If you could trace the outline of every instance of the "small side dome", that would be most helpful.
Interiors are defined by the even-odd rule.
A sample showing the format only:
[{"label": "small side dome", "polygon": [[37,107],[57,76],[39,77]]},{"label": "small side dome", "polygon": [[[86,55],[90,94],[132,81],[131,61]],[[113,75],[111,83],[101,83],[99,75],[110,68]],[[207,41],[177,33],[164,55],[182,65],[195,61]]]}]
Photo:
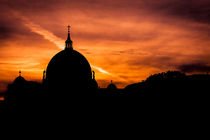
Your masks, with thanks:
[{"label": "small side dome", "polygon": [[16,84],[23,84],[27,81],[21,76],[21,71],[19,71],[19,76],[15,79],[13,83]]},{"label": "small side dome", "polygon": [[14,83],[23,83],[27,81],[22,77],[22,76],[18,76],[14,81]]},{"label": "small side dome", "polygon": [[116,90],[118,88],[116,86],[112,81],[111,79],[111,85],[110,83],[107,87],[108,90]]}]

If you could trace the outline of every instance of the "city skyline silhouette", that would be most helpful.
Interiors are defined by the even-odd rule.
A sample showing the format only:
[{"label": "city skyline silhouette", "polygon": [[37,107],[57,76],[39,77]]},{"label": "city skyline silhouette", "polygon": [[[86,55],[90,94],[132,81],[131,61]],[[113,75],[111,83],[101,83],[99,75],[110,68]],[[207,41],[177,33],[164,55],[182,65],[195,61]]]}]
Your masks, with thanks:
[{"label": "city skyline silhouette", "polygon": [[65,49],[61,51],[54,55],[47,66],[46,70],[43,70],[43,76],[42,83],[31,81],[27,81],[21,74],[23,73],[19,69],[19,76],[14,79],[13,83],[9,84],[7,90],[3,96],[3,100],[0,102],[2,103],[18,105],[22,104],[25,105],[36,105],[36,101],[43,105],[50,104],[69,105],[70,103],[74,103],[78,102],[84,103],[96,100],[106,100],[106,98],[120,97],[124,97],[129,98],[133,100],[143,100],[141,99],[150,100],[155,100],[152,102],[157,102],[166,100],[171,99],[169,100],[173,102],[178,101],[183,101],[196,98],[200,99],[200,97],[209,95],[204,91],[208,91],[209,86],[210,82],[210,74],[201,74],[187,75],[184,73],[177,71],[169,71],[155,74],[150,76],[144,81],[127,85],[124,89],[120,89],[111,81],[107,88],[101,88],[98,86],[97,79],[95,79],[95,72],[91,70],[91,67],[87,59],[80,53],[76,51],[73,47],[73,42],[70,36],[70,26],[68,26],[68,32],[67,39],[65,42]]},{"label": "city skyline silhouette", "polygon": [[[109,0],[105,2],[97,0],[93,2],[80,0],[76,1],[68,1],[64,0],[56,1],[39,1],[32,0],[28,1],[24,0],[19,1],[15,0],[13,2],[9,1],[0,1],[0,24],[0,95],[4,95],[8,89],[8,85],[12,84],[19,75],[18,71],[21,71],[21,75],[26,81],[27,85],[34,86],[39,86],[48,80],[48,76],[61,81],[67,81],[61,78],[74,77],[71,83],[79,83],[84,80],[83,86],[92,81],[94,86],[103,89],[116,86],[116,90],[110,91],[123,92],[131,87],[141,89],[142,85],[148,86],[150,82],[147,81],[150,76],[158,74],[163,75],[168,72],[172,75],[178,72],[185,75],[184,81],[199,79],[206,79],[210,70],[209,29],[209,21],[208,8],[210,5],[209,1],[183,1],[179,0],[169,1],[162,0],[158,1],[153,0],[149,1],[138,0],[130,1],[127,0],[123,1],[118,0],[114,2]],[[73,50],[72,58],[87,64],[80,71],[65,68],[65,60],[70,57],[66,50]],[[66,70],[59,70],[53,67],[58,64]],[[68,82],[60,83],[53,82],[61,86],[65,84],[69,86]],[[47,67],[52,59],[52,64],[48,66],[53,70],[48,72]],[[67,27],[70,23],[69,30],[70,34],[68,40]],[[70,84],[70,86],[75,87],[80,84]],[[66,71],[71,71],[69,77]],[[4,98],[0,96],[0,101]],[[86,74],[82,75],[85,70]],[[54,55],[57,59],[53,59]],[[160,79],[164,77],[158,76]],[[105,93],[107,91],[100,91]]]}]

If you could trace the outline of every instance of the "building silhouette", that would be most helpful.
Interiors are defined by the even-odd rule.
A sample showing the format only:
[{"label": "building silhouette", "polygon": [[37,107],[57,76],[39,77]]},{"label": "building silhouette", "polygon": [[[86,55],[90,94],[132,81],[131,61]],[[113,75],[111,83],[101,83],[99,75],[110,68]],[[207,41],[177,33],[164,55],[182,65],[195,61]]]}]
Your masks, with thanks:
[{"label": "building silhouette", "polygon": [[99,86],[98,85],[95,79],[95,75],[94,71],[92,76],[92,71],[89,63],[85,57],[80,53],[73,48],[73,43],[71,39],[70,32],[70,26],[68,26],[68,34],[67,39],[65,43],[65,49],[56,54],[50,61],[47,67],[46,72],[46,74],[44,70],[43,77],[46,87],[47,90],[63,92],[67,92],[69,93],[81,90],[90,90],[95,89]]},{"label": "building silhouette", "polygon": [[[30,81],[25,80],[22,76],[19,70],[19,74],[12,83],[8,85],[8,89],[5,95],[5,103],[24,104],[37,104],[37,102],[44,104],[59,104],[76,102],[89,103],[97,98],[100,101],[104,100],[107,102],[108,97],[127,97],[124,99],[133,99],[129,102],[141,102],[148,103],[146,102],[158,103],[163,102],[169,104],[174,103],[175,105],[177,101],[185,103],[185,102],[190,103],[195,100],[200,103],[207,103],[209,98],[209,94],[210,76],[209,74],[201,74],[187,75],[181,72],[177,71],[169,71],[156,74],[150,76],[144,81],[137,83],[131,84],[123,89],[118,89],[116,85],[112,82],[105,88],[98,88],[98,84],[95,78],[95,72],[91,68],[89,63],[85,57],[80,53],[73,49],[73,43],[71,39],[70,32],[70,26],[68,26],[68,34],[67,39],[65,43],[65,49],[57,53],[50,61],[48,65],[46,70],[43,71],[43,79],[42,84],[36,82]],[[202,101],[207,100],[204,102]]]},{"label": "building silhouette", "polygon": [[28,81],[24,79],[21,75],[21,71],[19,71],[19,75],[12,83],[8,85],[8,89],[5,96],[5,102],[10,103],[18,104],[23,103],[23,104],[25,103],[29,104],[30,103],[35,103],[33,102],[39,101],[39,96],[42,91],[42,84],[32,81]]},{"label": "building silhouette", "polygon": [[107,87],[108,90],[116,90],[117,88],[115,84],[114,84],[112,80],[111,81],[111,82]]}]

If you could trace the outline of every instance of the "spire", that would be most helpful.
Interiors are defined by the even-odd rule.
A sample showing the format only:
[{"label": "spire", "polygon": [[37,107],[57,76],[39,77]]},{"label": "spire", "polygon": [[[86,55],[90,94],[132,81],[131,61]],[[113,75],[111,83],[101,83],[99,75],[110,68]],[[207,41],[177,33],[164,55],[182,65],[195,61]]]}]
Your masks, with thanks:
[{"label": "spire", "polygon": [[21,70],[19,70],[19,76],[21,76]]},{"label": "spire", "polygon": [[95,80],[95,71],[92,71],[93,75],[93,78],[91,79]]},{"label": "spire", "polygon": [[70,25],[66,26],[68,27],[68,33],[70,33]]},{"label": "spire", "polygon": [[67,39],[65,43],[66,43],[66,45],[65,49],[73,49],[71,37],[70,39],[70,26],[68,24],[68,34]]}]

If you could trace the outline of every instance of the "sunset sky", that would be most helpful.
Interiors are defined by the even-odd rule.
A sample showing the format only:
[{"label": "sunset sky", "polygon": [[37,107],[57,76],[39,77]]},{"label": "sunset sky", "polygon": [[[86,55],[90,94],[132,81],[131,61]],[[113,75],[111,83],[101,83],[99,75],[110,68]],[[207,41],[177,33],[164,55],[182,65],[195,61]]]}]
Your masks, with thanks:
[{"label": "sunset sky", "polygon": [[96,74],[96,79],[100,87],[106,87],[112,79],[117,86],[123,89],[126,85],[144,80],[152,74],[170,70],[178,70],[189,74],[194,73],[205,73],[210,72],[210,0],[73,0],[0,0],[0,92],[6,91],[6,86],[18,76],[18,71],[22,70],[22,76],[27,80],[31,80],[41,82],[43,70],[45,70],[49,62],[54,55],[64,48],[67,35],[67,26],[71,25],[71,37],[74,49],[83,54],[88,60]]}]

